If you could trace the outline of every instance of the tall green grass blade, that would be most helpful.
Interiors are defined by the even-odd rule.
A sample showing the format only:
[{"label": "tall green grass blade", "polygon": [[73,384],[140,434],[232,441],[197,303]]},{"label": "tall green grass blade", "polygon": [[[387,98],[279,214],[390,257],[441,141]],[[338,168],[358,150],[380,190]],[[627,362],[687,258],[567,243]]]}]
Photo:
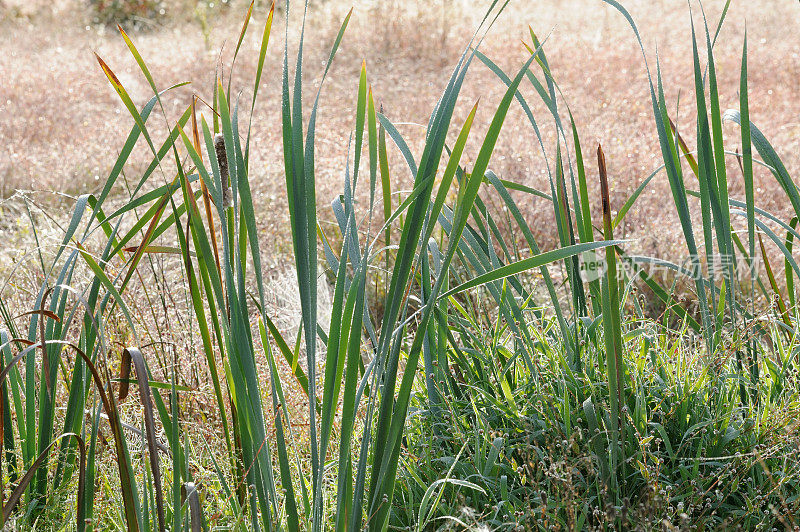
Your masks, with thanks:
[{"label": "tall green grass blade", "polygon": [[755,257],[755,233],[754,222],[755,216],[754,209],[753,160],[752,156],[751,125],[749,113],[748,72],[747,49],[747,35],[745,34],[741,61],[740,82],[740,120],[739,120],[741,135],[743,173],[747,213],[749,253],[751,257]]},{"label": "tall green grass blade", "polygon": [[244,19],[236,45],[231,63],[230,74],[228,80],[227,91],[226,89],[228,107],[231,105],[230,99],[231,89],[232,74],[238,54],[247,31],[252,14],[255,0],[251,0]]}]

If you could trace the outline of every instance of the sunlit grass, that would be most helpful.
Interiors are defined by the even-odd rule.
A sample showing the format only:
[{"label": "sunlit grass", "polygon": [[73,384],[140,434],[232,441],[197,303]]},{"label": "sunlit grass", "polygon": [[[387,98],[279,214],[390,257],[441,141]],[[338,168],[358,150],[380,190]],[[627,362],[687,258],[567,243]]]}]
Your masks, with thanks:
[{"label": "sunlit grass", "polygon": [[[320,94],[351,17],[344,14],[313,98],[303,93],[304,57],[305,27],[284,29],[300,35],[296,55],[285,43],[281,83],[282,159],[301,320],[295,337],[284,335],[271,312],[251,180],[251,123],[240,123],[240,102],[251,121],[263,79],[279,70],[266,62],[275,6],[264,15],[251,101],[243,101],[228,77],[218,76],[208,98],[196,97],[175,123],[168,122],[161,97],[184,83],[160,88],[129,34],[119,31],[153,96],[140,110],[109,64],[97,54],[100,68],[129,113],[133,126],[100,193],[80,196],[54,250],[39,251],[40,290],[21,305],[19,293],[0,301],[2,440],[2,520],[24,528],[67,519],[79,530],[99,528],[153,529],[426,530],[485,526],[491,529],[626,529],[637,525],[705,528],[795,526],[800,470],[789,457],[797,448],[797,314],[793,272],[800,273],[792,252],[798,218],[784,220],[754,205],[753,164],[766,165],[800,217],[800,194],[775,149],[749,118],[746,40],[742,56],[738,110],[722,111],[712,48],[728,7],[715,27],[692,28],[696,148],[686,145],[664,93],[659,65],[645,64],[662,165],[625,199],[610,193],[615,165],[598,145],[595,157],[584,157],[578,129],[538,36],[531,30],[525,60],[509,76],[477,48],[505,4],[494,1],[454,67],[427,124],[425,140],[418,155],[378,105],[365,61],[351,98],[356,112],[339,195],[317,198],[315,140]],[[615,232],[652,180],[665,175],[688,258],[684,264],[630,254]],[[508,114],[520,106],[547,161],[548,190],[541,191],[494,174],[491,164]],[[460,123],[454,117],[467,71],[487,66],[506,89],[485,132],[473,127],[479,101]],[[726,158],[740,159],[745,201],[729,196]],[[149,150],[152,163],[133,181],[124,172],[136,144]],[[553,219],[528,220],[519,207],[533,196],[550,203]],[[740,123],[742,155],[724,146],[722,121]],[[540,225],[550,226],[559,246],[542,250],[534,237]],[[330,318],[318,311],[325,275],[333,282]],[[230,66],[232,70],[254,13],[249,5]],[[391,175],[410,171],[413,187],[398,194]],[[660,268],[690,287],[679,292],[654,273]],[[642,290],[664,311],[658,318],[643,310]],[[556,146],[549,146],[539,132],[545,122],[557,130]],[[108,200],[124,184],[131,200],[119,207]],[[167,122],[166,138],[152,138],[153,120]],[[634,21],[622,6],[607,0],[629,23],[639,39]],[[321,224],[319,211],[331,208],[336,224]],[[389,153],[398,151],[406,167],[391,167]],[[735,231],[736,216],[746,217],[747,233]],[[588,183],[597,176],[601,193],[593,198]],[[544,117],[533,115],[533,100],[545,105]],[[757,307],[756,291],[776,305]],[[785,265],[784,276],[776,275],[775,257]],[[765,269],[740,268],[760,261]]]}]

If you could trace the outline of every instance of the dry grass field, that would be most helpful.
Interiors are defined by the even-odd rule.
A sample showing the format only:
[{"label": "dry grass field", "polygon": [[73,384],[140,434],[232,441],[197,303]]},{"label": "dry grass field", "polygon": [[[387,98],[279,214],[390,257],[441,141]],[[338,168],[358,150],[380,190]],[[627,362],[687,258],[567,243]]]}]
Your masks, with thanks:
[{"label": "dry grass field", "polygon": [[[6,201],[19,189],[40,205],[69,207],[74,196],[99,190],[130,127],[124,108],[104,77],[91,52],[96,52],[108,62],[139,106],[149,98],[151,92],[115,29],[89,25],[77,2],[60,2],[49,8],[15,7],[7,0],[0,29],[0,114],[3,118],[0,133],[0,216],[19,216],[18,203]],[[481,48],[506,71],[514,71],[525,57],[521,40],[527,38],[529,24],[545,42],[551,67],[574,116],[586,148],[603,143],[611,175],[612,200],[628,196],[657,165],[657,139],[649,105],[644,65],[637,45],[623,18],[600,0],[512,0]],[[425,122],[442,87],[436,82],[448,73],[484,11],[481,4],[464,0],[407,1],[355,1],[353,17],[322,96],[318,132],[318,195],[325,200],[340,192],[362,58],[368,57],[367,69],[376,99],[406,137],[421,146]],[[779,148],[790,170],[800,165],[800,100],[792,97],[800,71],[800,47],[794,37],[800,32],[800,4],[783,0],[733,1],[716,51],[722,108],[737,107],[740,42],[746,25],[750,44],[751,118]],[[218,56],[231,57],[245,2],[231,0],[224,8],[208,9],[204,25],[195,11],[182,4],[172,16],[134,37],[158,84],[193,83],[169,94],[167,110],[173,120],[187,107],[193,92],[209,100]],[[267,257],[273,259],[272,270],[281,270],[290,251],[280,147],[279,90],[283,31],[274,31],[269,49],[263,95],[253,119],[256,204]],[[637,0],[625,2],[643,34],[652,69],[658,52],[671,106],[690,145],[694,136],[693,108],[678,108],[679,101],[692,102],[691,48],[685,41],[690,12],[686,2],[678,0]],[[512,107],[492,168],[501,177],[546,191],[547,170],[536,139],[519,106]],[[680,259],[671,245],[680,240],[674,210],[662,208],[670,187],[662,174],[626,219],[624,237],[637,239],[640,250]],[[319,83],[328,45],[351,5],[340,0],[311,2],[306,58],[308,87]],[[476,131],[484,131],[505,88],[487,68],[477,62],[468,76],[457,117],[464,117],[472,101],[483,100],[476,119]],[[240,55],[232,84],[246,102],[257,58],[258,32],[251,32]],[[756,168],[757,204],[777,214],[787,214],[788,205],[768,171]],[[549,227],[552,207],[526,199],[524,210],[533,227]],[[534,114],[540,120],[548,151],[555,151],[552,123],[544,106],[531,93]],[[730,157],[731,195],[741,197],[741,175]],[[724,2],[706,2],[708,20],[716,20]],[[410,180],[402,165],[394,165],[398,190]],[[262,2],[254,14],[255,25],[264,18],[268,7]],[[553,242],[549,228],[537,235],[546,247]],[[475,145],[466,149],[467,164],[476,154]],[[703,23],[698,7],[694,7],[694,22]],[[135,180],[135,169],[128,169],[128,180]],[[275,23],[283,27],[282,12]]]},{"label": "dry grass field", "polygon": [[[95,60],[96,53],[110,66],[139,109],[153,96],[150,87],[116,28],[93,21],[88,0],[33,1],[0,0],[0,302],[10,305],[17,320],[28,310],[44,278],[49,251],[59,248],[78,196],[100,192],[131,128],[131,117]],[[251,118],[249,108],[268,2],[258,0],[232,75],[229,68],[247,4],[244,0],[204,1],[161,2],[166,13],[155,20],[139,19],[129,32],[160,89],[186,80],[192,83],[169,92],[147,122],[153,139],[162,139],[196,96],[210,103],[217,75],[241,101],[240,130],[251,120],[249,177],[271,313],[279,330],[301,354],[299,327],[304,316],[300,299],[287,198],[281,108],[285,10],[277,6],[258,101]],[[426,145],[425,128],[449,76],[490,2],[480,0],[344,0],[310,0],[304,55],[304,94],[309,99],[319,87],[332,41],[352,6],[352,17],[320,98],[315,157],[318,215],[322,228],[338,232],[331,203],[339,196],[352,152],[347,150],[355,125],[358,81],[363,62],[376,103],[401,132],[417,159]],[[581,136],[594,226],[601,227],[600,188],[593,150],[601,143],[607,160],[612,210],[619,207],[663,161],[654,120],[644,59],[627,21],[602,0],[512,0],[479,48],[507,73],[515,73],[530,56],[522,42],[530,42],[529,26],[542,41],[562,98],[559,109],[566,125],[571,112]],[[800,4],[795,0],[733,0],[714,50],[722,109],[739,108],[740,61],[745,30],[749,44],[750,117],[775,147],[792,176],[800,169]],[[149,360],[154,378],[167,384],[172,377],[186,387],[182,428],[194,441],[213,441],[201,454],[198,478],[215,479],[207,457],[224,454],[220,429],[228,413],[224,406],[217,412],[203,349],[211,350],[194,327],[193,308],[180,260],[153,252],[125,296],[142,335],[162,358]],[[670,115],[690,148],[696,145],[695,71],[688,29],[692,20],[702,35],[704,14],[712,25],[720,16],[725,0],[688,3],[682,0],[625,0],[625,5],[640,28],[651,73],[660,65]],[[522,108],[513,101],[488,169],[503,179],[548,193],[558,139],[550,113],[529,83],[521,89],[539,122],[545,154]],[[664,172],[655,178],[612,236],[628,240],[625,252],[651,255],[680,263],[686,258],[686,241]],[[476,101],[479,109],[460,165],[473,169],[484,137],[507,87],[477,58],[468,73],[451,123],[461,126]],[[552,201],[515,193],[524,218],[544,251],[560,247]],[[754,176],[755,204],[787,222],[796,212],[770,171],[756,165]],[[309,401],[286,360],[277,360],[302,450],[309,439]],[[144,142],[138,143],[107,203],[122,207],[152,158]],[[763,422],[764,441],[777,441],[785,428],[787,445],[796,445],[798,426],[790,423],[797,404],[788,400],[774,427]],[[392,191],[408,194],[413,180],[400,152],[389,142]],[[331,271],[319,276],[319,322],[327,327],[335,310]],[[703,367],[695,337],[687,333],[671,352],[692,360],[681,368]],[[744,201],[746,186],[735,156],[727,157],[730,197]],[[548,263],[565,308],[571,306],[566,266]],[[128,345],[133,334],[119,318],[108,325],[111,342]],[[117,513],[113,488],[98,494],[100,520]],[[508,208],[499,194],[480,195],[503,226]],[[296,49],[301,10],[296,6],[290,14],[289,58]],[[740,149],[740,127],[725,123],[726,149]],[[225,519],[235,520],[220,487],[213,496]],[[513,244],[521,242],[520,227],[510,223],[502,227]],[[180,367],[166,358],[182,348],[190,353]],[[355,196],[362,214],[370,193],[364,185]],[[690,196],[689,209],[695,221],[701,217],[700,201]],[[170,229],[159,243],[177,246],[178,234]],[[406,428],[422,431],[422,417],[409,416]],[[734,217],[733,230],[746,234],[747,220]],[[256,368],[264,384],[271,380],[266,363]],[[686,188],[698,189],[698,178],[686,171]],[[715,336],[728,364],[733,349]],[[297,464],[298,476],[310,459],[303,449]],[[103,235],[98,242],[86,240],[91,252],[100,255]],[[166,177],[155,173],[146,186],[162,186]],[[84,269],[74,284],[93,279],[95,272]],[[128,402],[123,417],[134,418],[141,412]],[[565,410],[586,408],[583,398],[572,405],[568,397]],[[258,313],[251,312],[244,320],[254,331]],[[631,319],[627,341],[640,341]],[[448,129],[448,145],[453,146],[459,129]],[[518,396],[541,397],[520,385]],[[491,349],[505,349],[498,331]],[[720,329],[725,319],[724,298],[718,318]],[[353,338],[366,341],[359,325]],[[711,388],[704,372],[697,382]],[[326,368],[319,358],[318,381]],[[783,259],[775,263],[780,280]],[[668,506],[671,518],[682,514]],[[797,336],[787,341],[795,351]],[[102,464],[114,465],[110,453]],[[199,109],[210,122],[210,110]]]}]

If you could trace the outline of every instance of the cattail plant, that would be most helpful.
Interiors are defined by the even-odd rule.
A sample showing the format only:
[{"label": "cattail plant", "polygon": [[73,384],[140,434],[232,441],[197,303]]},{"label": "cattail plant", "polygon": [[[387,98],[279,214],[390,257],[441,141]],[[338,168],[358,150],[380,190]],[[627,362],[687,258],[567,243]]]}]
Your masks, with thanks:
[{"label": "cattail plant", "polygon": [[[625,405],[625,364],[623,356],[620,309],[620,293],[616,260],[616,252],[612,246],[605,249],[604,274],[602,285],[602,311],[610,413],[609,437],[611,444],[611,476],[610,483],[615,491],[618,480],[618,468],[626,458],[621,454],[620,435],[624,420],[622,409]],[[605,158],[602,147],[598,144],[597,155],[602,205],[603,235],[606,240],[613,240],[611,209],[611,203]]]}]

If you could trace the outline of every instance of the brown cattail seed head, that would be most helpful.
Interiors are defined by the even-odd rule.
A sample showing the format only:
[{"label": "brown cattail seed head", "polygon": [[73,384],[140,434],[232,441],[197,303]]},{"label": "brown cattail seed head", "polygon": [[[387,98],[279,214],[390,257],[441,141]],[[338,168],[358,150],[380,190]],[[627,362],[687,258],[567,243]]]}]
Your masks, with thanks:
[{"label": "brown cattail seed head", "polygon": [[610,217],[610,212],[611,210],[610,205],[609,192],[605,159],[602,147],[598,144],[597,153],[600,180],[602,204],[602,210],[604,218],[606,217]]},{"label": "brown cattail seed head", "polygon": [[227,208],[233,206],[232,195],[232,190],[229,181],[229,170],[224,137],[221,133],[214,136],[214,145],[219,168],[220,172],[222,188],[223,208]]}]

